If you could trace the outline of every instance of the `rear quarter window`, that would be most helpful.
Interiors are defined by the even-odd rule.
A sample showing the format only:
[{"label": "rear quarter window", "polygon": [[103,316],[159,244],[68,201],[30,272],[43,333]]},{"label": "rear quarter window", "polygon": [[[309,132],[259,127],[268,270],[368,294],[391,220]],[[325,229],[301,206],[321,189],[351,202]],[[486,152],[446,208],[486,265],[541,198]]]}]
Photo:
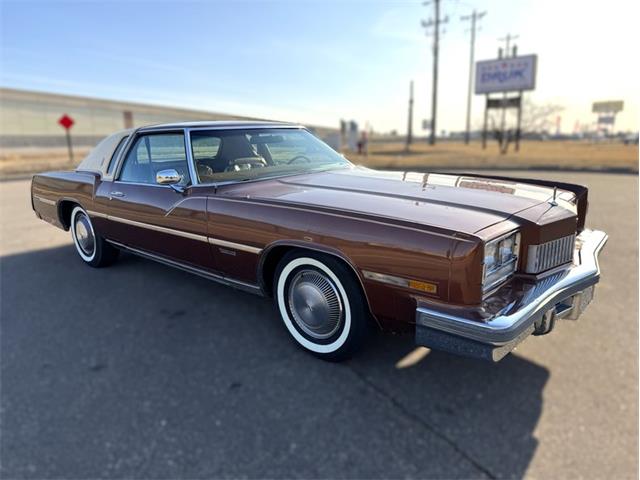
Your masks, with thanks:
[{"label": "rear quarter window", "polygon": [[107,175],[112,175],[115,169],[117,162],[118,157],[120,153],[124,147],[129,136],[124,136],[120,141],[115,149],[110,161],[107,171]]}]

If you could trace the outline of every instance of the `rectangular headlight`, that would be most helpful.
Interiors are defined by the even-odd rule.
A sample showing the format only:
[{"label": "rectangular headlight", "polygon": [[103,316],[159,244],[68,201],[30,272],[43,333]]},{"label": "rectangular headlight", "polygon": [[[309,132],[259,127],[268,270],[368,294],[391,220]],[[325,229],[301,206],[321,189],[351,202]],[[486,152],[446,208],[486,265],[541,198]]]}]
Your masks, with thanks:
[{"label": "rectangular headlight", "polygon": [[483,292],[487,292],[513,274],[517,268],[519,253],[520,236],[519,232],[514,232],[485,243],[483,269]]}]

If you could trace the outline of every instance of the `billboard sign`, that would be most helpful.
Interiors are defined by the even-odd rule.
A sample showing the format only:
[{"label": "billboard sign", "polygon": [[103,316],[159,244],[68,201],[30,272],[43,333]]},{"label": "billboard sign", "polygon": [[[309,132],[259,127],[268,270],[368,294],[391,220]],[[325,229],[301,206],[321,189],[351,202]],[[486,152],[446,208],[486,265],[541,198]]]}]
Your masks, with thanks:
[{"label": "billboard sign", "polygon": [[602,116],[598,118],[598,124],[613,125],[614,125],[615,121],[615,116]]},{"label": "billboard sign", "polygon": [[598,102],[594,102],[592,106],[592,113],[617,113],[623,110],[623,101],[602,101]]},{"label": "billboard sign", "polygon": [[528,55],[508,58],[482,61],[476,63],[475,88],[475,94],[485,94],[499,92],[503,92],[533,90],[535,86],[537,59],[537,55]]},{"label": "billboard sign", "polygon": [[519,95],[518,97],[508,98],[489,98],[486,104],[486,107],[491,109],[500,108],[521,108],[521,99]]}]

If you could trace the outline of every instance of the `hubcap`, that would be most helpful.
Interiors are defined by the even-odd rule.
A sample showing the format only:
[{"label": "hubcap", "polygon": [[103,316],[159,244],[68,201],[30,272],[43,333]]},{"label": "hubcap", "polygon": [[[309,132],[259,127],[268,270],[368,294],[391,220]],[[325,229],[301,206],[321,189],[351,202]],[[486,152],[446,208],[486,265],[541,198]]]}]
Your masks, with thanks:
[{"label": "hubcap", "polygon": [[337,290],[335,286],[328,277],[318,271],[305,269],[297,273],[291,281],[288,296],[288,304],[293,318],[297,325],[307,334],[316,339],[325,339],[331,337],[340,327],[343,316],[343,305]]},{"label": "hubcap", "polygon": [[90,255],[93,253],[95,246],[95,240],[89,219],[83,214],[81,213],[76,216],[75,225],[75,233],[77,242],[80,248],[86,255]]}]

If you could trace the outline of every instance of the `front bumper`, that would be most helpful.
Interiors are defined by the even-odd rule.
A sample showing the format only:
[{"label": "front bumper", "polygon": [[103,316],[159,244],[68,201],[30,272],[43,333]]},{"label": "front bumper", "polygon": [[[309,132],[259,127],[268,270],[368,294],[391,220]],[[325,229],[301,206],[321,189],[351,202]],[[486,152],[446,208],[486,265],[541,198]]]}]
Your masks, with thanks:
[{"label": "front bumper", "polygon": [[577,319],[593,294],[594,285],[600,280],[598,257],[608,238],[603,231],[584,230],[577,238],[573,266],[534,282],[523,281],[519,288],[507,300],[504,306],[494,313],[481,312],[480,319],[477,311],[449,310],[428,305],[419,305],[416,311],[416,340],[417,344],[458,354],[498,361],[513,349],[520,342],[533,333],[548,333],[557,318]]}]

